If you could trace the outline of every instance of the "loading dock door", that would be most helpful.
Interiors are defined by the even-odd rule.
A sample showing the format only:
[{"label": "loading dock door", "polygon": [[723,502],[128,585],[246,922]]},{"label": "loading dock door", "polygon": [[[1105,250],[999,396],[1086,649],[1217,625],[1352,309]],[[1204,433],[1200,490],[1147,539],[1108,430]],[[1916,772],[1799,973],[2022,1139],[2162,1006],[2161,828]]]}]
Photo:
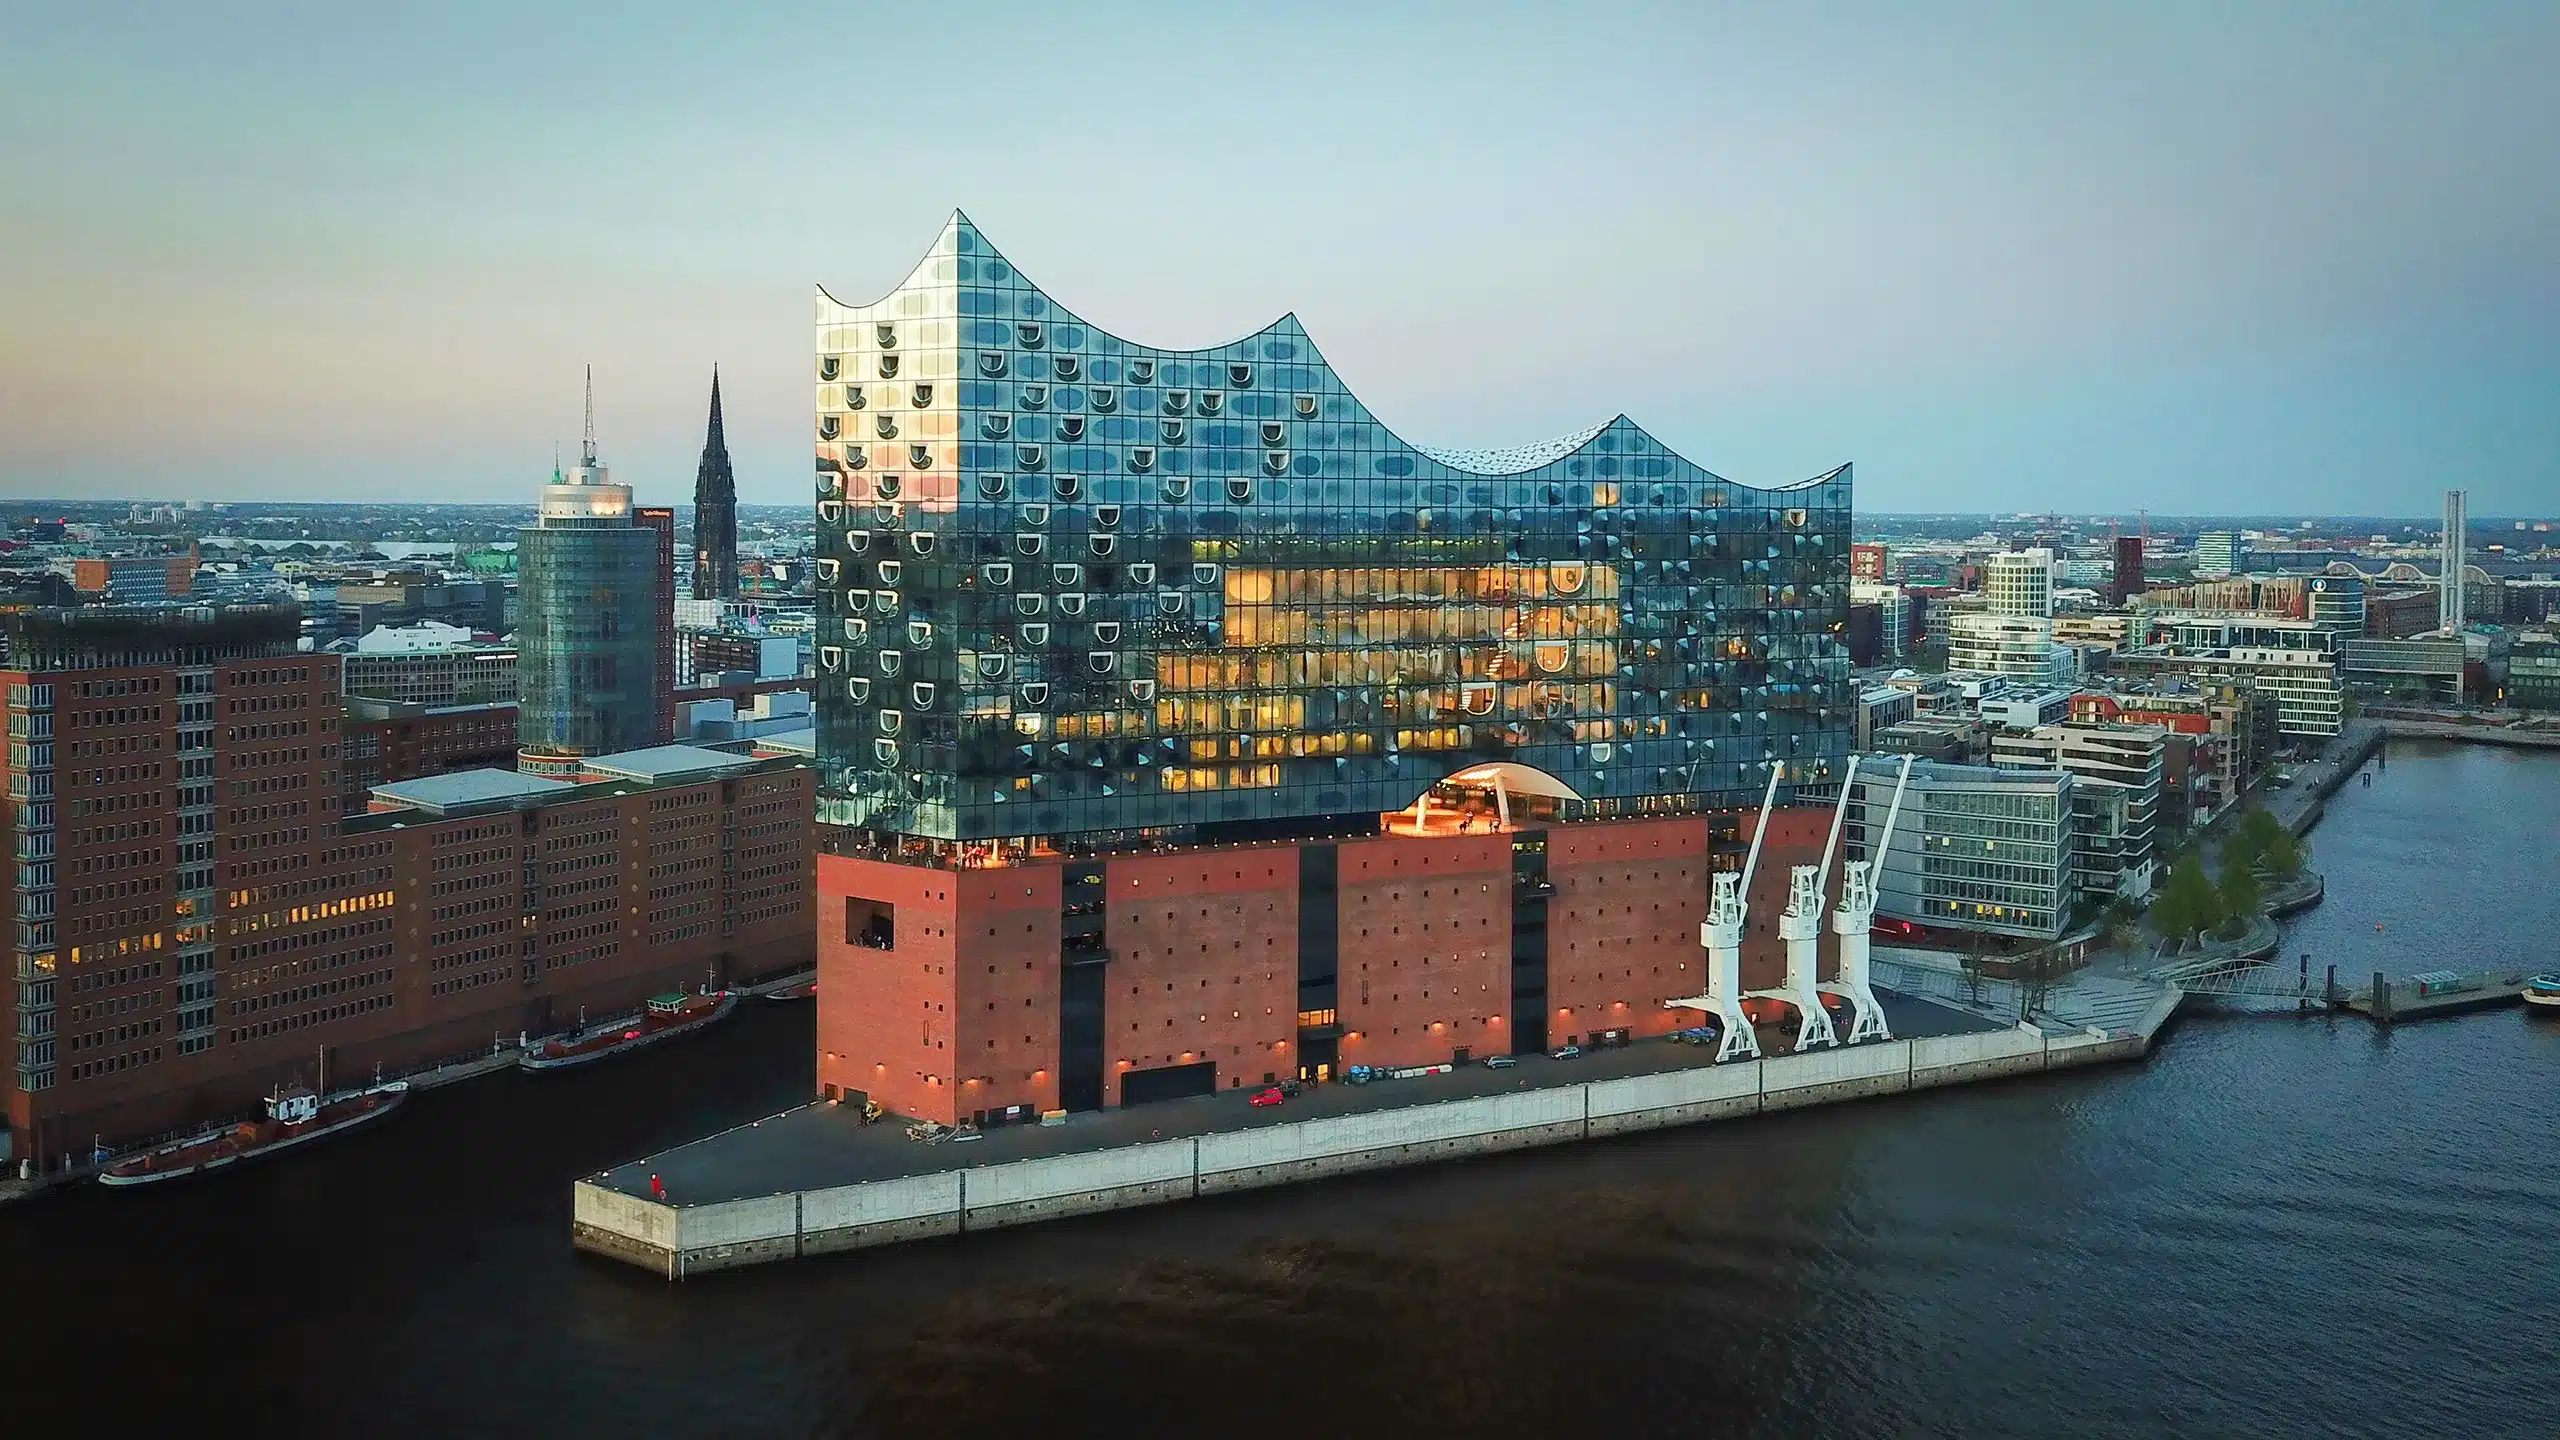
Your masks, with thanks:
[{"label": "loading dock door", "polygon": [[1120,1105],[1127,1106],[1216,1093],[1216,1062],[1202,1061],[1197,1063],[1126,1071],[1121,1074]]}]

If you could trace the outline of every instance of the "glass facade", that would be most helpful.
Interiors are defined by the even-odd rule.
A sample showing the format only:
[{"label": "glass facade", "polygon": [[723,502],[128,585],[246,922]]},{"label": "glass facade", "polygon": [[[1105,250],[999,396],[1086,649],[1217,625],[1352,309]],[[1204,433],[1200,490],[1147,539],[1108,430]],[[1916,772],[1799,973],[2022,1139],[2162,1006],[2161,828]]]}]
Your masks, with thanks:
[{"label": "glass facade", "polygon": [[[1877,871],[1878,913],[1937,927],[2048,940],[2062,934],[2075,901],[2074,780],[2063,772],[2035,773],[1919,762],[1912,767],[1907,795]],[[1853,785],[1843,841],[1851,858],[1874,858],[1878,847],[1873,832],[1892,805],[1899,760],[1862,768]]]},{"label": "glass facade", "polygon": [[1490,759],[1517,760],[1564,781],[1592,815],[1756,803],[1772,762],[1794,783],[1821,780],[1845,760],[1855,723],[1847,654],[1849,467],[1776,491],[1737,486],[1675,455],[1624,418],[1544,445],[1491,453],[1427,450],[1399,440],[1347,391],[1292,316],[1232,344],[1196,351],[1151,350],[1096,329],[1054,304],[955,214],[914,274],[877,303],[847,307],[820,291],[816,308],[817,650],[823,822],[951,841],[1163,829],[1397,810],[1449,774]]}]

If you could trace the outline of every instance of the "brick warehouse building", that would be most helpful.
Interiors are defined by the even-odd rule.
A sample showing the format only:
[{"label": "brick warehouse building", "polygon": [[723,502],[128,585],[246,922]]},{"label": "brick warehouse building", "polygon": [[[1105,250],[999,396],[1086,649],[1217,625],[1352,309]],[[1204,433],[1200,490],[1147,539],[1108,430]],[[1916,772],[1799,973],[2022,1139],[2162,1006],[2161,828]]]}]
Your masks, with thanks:
[{"label": "brick warehouse building", "polygon": [[7,725],[12,937],[0,1086],[12,1152],[59,1159],[245,1108],[277,1082],[314,1079],[322,1045],[334,1076],[408,1067],[700,982],[797,969],[809,956],[812,773],[799,762],[668,748],[600,758],[578,782],[537,782],[502,771],[464,771],[385,787],[365,813],[346,813],[339,772],[345,735],[334,658],[295,651],[298,617],[290,607],[15,613],[0,617],[9,652],[0,669]]},{"label": "brick warehouse building", "polygon": [[[1702,990],[1700,935],[1710,870],[1737,867],[1767,777],[1819,785],[1844,763],[1855,721],[1844,642],[1849,582],[1848,467],[1778,491],[1736,485],[1681,459],[1623,418],[1549,444],[1495,452],[1420,450],[1397,439],[1344,388],[1293,318],[1209,352],[1152,351],[1094,329],[1056,306],[955,215],[922,266],[879,303],[817,302],[819,813],[820,1087],[946,1122],[1012,1106],[1088,1109],[1361,1065],[1443,1061],[1691,1023],[1660,1002]],[[1818,857],[1828,812],[1787,811],[1774,824],[1758,881],[1746,984],[1774,980],[1786,864]]]}]

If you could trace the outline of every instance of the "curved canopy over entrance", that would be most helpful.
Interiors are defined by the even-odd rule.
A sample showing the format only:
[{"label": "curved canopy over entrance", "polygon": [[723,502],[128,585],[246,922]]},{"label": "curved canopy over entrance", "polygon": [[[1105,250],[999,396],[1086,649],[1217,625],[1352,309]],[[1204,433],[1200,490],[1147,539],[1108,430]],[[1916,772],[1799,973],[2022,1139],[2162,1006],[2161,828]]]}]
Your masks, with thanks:
[{"label": "curved canopy over entrance", "polygon": [[1423,789],[1411,806],[1386,816],[1386,829],[1393,834],[1458,834],[1509,830],[1520,824],[1562,818],[1568,805],[1580,806],[1584,797],[1551,773],[1526,764],[1504,761],[1468,765]]}]

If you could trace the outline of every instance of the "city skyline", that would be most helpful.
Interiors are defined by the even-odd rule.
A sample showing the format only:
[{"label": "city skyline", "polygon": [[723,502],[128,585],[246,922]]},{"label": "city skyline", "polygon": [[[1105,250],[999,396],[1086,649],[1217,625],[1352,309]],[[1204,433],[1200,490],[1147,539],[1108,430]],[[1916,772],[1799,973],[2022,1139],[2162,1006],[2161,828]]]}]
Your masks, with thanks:
[{"label": "city skyline", "polygon": [[[1064,302],[1116,329],[1199,346],[1251,333],[1289,310],[1405,439],[1525,445],[1618,410],[1740,483],[1776,484],[1852,456],[1876,512],[2132,509],[2425,515],[2456,484],[2482,515],[2525,513],[2551,489],[2552,282],[2536,261],[2560,234],[2549,155],[2516,139],[2560,129],[2541,71],[2560,44],[2560,21],[2528,7],[2296,17],[2173,9],[2046,14],[1988,8],[1936,19],[1854,10],[1823,19],[1641,8],[1591,18],[1315,15],[1170,23],[1026,13],[1001,22],[951,105],[928,111],[836,73],[821,12],[692,19],[621,11],[611,26],[563,13],[208,23],[171,9],[147,49],[117,43],[128,16],[46,15],[13,44],[1,113],[32,142],[0,158],[7,329],[0,338],[0,496],[121,492],[296,500],[366,489],[495,502],[523,494],[576,429],[574,369],[597,363],[600,430],[644,500],[678,502],[700,452],[700,377],[721,363],[742,504],[790,503],[805,491],[807,287],[876,293],[957,206],[994,229],[1034,272],[1079,277]],[[947,21],[889,13],[861,18],[867,49],[948,39]],[[1558,311],[1553,351],[1529,358],[1500,342],[1523,303]],[[931,141],[937,173],[887,190],[871,175]],[[1268,187],[1202,191],[1211,163],[1272,177]],[[1118,177],[1131,159],[1169,183],[1057,185],[1058,174]],[[559,84],[566,53],[599,85]]]}]

